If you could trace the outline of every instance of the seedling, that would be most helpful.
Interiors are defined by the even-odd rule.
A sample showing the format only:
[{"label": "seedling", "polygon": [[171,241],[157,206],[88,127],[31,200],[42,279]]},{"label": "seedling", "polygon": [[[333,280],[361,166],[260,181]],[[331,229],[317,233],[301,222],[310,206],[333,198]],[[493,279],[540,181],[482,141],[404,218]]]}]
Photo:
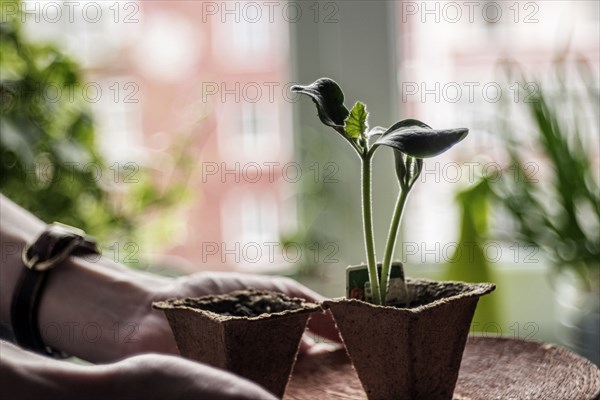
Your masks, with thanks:
[{"label": "seedling", "polygon": [[[294,85],[290,90],[310,96],[316,105],[319,118],[322,123],[332,128],[342,136],[356,152],[361,161],[362,191],[362,211],[365,247],[372,303],[380,305],[385,303],[390,279],[390,267],[395,248],[397,236],[405,204],[410,192],[422,170],[423,159],[441,154],[463,139],[468,133],[468,129],[464,128],[445,130],[435,130],[423,122],[413,119],[401,120],[387,129],[377,126],[369,130],[368,119],[369,114],[364,103],[357,101],[349,112],[344,103],[344,94],[336,82],[328,78],[321,78],[307,86]],[[399,184],[399,190],[390,225],[380,275],[377,268],[373,230],[371,182],[372,160],[377,149],[382,145],[391,147],[394,153],[396,174]],[[403,278],[401,284],[406,285]]]}]

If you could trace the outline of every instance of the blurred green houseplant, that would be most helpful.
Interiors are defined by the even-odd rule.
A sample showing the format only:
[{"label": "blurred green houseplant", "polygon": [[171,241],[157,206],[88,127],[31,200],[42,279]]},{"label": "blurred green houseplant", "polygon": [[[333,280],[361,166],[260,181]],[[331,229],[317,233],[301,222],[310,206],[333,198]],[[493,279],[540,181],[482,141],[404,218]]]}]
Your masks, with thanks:
[{"label": "blurred green houseplant", "polygon": [[[118,167],[107,165],[98,152],[95,142],[94,125],[81,89],[85,84],[78,64],[52,45],[27,42],[23,37],[18,14],[11,17],[4,16],[0,24],[0,145],[1,162],[0,191],[47,222],[58,221],[79,227],[97,237],[105,246],[109,240],[137,240],[137,230],[143,216],[152,208],[163,210],[182,201],[187,190],[184,182],[169,182],[166,188],[155,185],[149,171],[132,162]],[[189,168],[189,161],[182,151],[176,162],[178,167]]]},{"label": "blurred green houseplant", "polygon": [[[594,172],[594,161],[597,169],[597,160],[593,159],[593,148],[597,150],[599,133],[600,107],[598,100],[597,84],[586,71],[585,64],[581,64],[583,90],[578,93],[573,92],[578,86],[575,80],[566,81],[563,74],[564,64],[559,64],[556,91],[537,85],[524,104],[532,125],[533,149],[526,149],[521,140],[525,135],[523,127],[505,121],[503,127],[505,147],[509,155],[512,173],[503,174],[502,179],[491,185],[495,202],[502,205],[515,220],[518,236],[521,241],[540,248],[550,257],[555,268],[560,271],[569,270],[576,273],[587,290],[600,291],[600,190],[598,171]],[[533,165],[524,150],[537,154],[537,160]]]},{"label": "blurred green houseplant", "polygon": [[[559,60],[556,65],[556,84],[551,90],[549,86],[531,85],[526,102],[517,104],[517,111],[526,111],[526,118],[521,120],[506,112],[501,113],[512,117],[502,121],[503,142],[509,157],[510,167],[499,179],[488,177],[492,204],[501,208],[514,220],[516,238],[522,243],[535,246],[541,250],[557,273],[553,275],[557,299],[557,333],[564,344],[600,365],[600,198],[598,147],[600,119],[600,107],[598,83],[585,62],[577,63],[579,74],[566,75],[571,65]],[[529,144],[524,138],[533,139]]]},{"label": "blurred green houseplant", "polygon": [[[490,208],[491,182],[487,179],[480,179],[477,183],[459,192],[456,197],[460,210],[460,228],[459,239],[455,250],[449,259],[441,279],[469,282],[494,282],[494,276],[491,263],[485,253],[485,244],[490,238]],[[493,293],[480,299],[472,323],[472,331],[484,331],[498,322],[500,313],[497,293]]]}]

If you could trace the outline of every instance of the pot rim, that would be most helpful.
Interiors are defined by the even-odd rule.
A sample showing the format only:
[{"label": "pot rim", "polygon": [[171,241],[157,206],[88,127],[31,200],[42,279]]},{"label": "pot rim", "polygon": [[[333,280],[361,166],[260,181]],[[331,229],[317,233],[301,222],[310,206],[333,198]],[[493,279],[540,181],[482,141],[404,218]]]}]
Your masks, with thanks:
[{"label": "pot rim", "polygon": [[369,306],[375,308],[392,310],[396,312],[403,312],[413,314],[417,314],[439,306],[439,305],[455,301],[459,299],[473,297],[479,297],[492,292],[497,286],[493,283],[486,282],[480,283],[474,283],[458,281],[438,281],[421,278],[406,278],[406,283],[416,282],[433,283],[447,283],[460,284],[469,288],[465,291],[448,297],[441,298],[429,303],[412,308],[406,308],[383,305],[376,305],[362,300],[354,299],[349,299],[345,297],[339,297],[323,301],[321,304],[324,309],[329,309],[331,305],[336,304],[346,303]]},{"label": "pot rim", "polygon": [[[311,313],[319,311],[324,311],[321,305],[316,303],[308,302],[304,299],[296,297],[291,297],[281,292],[266,290],[261,290],[248,289],[244,290],[238,290],[227,293],[207,295],[198,297],[170,298],[162,301],[156,301],[151,304],[153,308],[165,311],[170,310],[186,310],[203,315],[210,319],[221,322],[242,321],[260,321],[297,315],[298,314]],[[266,294],[277,293],[283,296],[287,300],[300,300],[300,308],[294,309],[289,309],[273,313],[263,313],[253,317],[243,316],[227,316],[211,311],[197,308],[182,304],[185,300],[201,300],[218,299],[224,296],[233,296],[241,292],[247,293],[252,292],[259,294]]]}]

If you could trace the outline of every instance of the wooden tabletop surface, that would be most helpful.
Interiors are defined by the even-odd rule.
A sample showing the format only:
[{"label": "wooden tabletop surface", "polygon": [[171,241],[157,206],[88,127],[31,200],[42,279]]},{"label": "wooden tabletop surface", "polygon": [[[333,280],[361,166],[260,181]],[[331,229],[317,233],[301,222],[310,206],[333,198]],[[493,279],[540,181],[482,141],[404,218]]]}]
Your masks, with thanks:
[{"label": "wooden tabletop surface", "polygon": [[[522,399],[567,400],[600,400],[600,369],[585,359],[568,350],[556,345],[512,339],[471,337],[467,343],[454,396],[454,400],[518,400]],[[344,350],[299,358],[296,365],[283,400],[312,400],[316,399],[349,400],[364,400],[366,397],[355,372]]]}]

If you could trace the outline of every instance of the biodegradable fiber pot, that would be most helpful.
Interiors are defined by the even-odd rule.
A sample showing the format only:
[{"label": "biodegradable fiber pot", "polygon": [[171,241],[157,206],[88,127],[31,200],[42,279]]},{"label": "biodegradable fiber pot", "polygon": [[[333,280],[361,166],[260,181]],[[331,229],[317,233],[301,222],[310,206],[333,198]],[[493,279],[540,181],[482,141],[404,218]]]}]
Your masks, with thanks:
[{"label": "biodegradable fiber pot", "polygon": [[323,302],[323,306],[331,310],[350,357],[369,400],[398,400],[423,399],[434,400],[451,399],[457,381],[460,365],[470,326],[479,297],[495,290],[495,285],[487,283],[474,284],[459,282],[439,282],[428,280],[406,279],[409,297],[411,302],[407,308],[374,305],[360,300],[342,298]]},{"label": "biodegradable fiber pot", "polygon": [[257,383],[279,397],[283,396],[298,352],[300,341],[310,314],[321,309],[319,305],[306,302],[302,299],[288,297],[280,293],[268,291],[242,290],[223,295],[206,296],[198,298],[174,299],[153,303],[154,307],[165,312],[182,356],[233,372]]}]

